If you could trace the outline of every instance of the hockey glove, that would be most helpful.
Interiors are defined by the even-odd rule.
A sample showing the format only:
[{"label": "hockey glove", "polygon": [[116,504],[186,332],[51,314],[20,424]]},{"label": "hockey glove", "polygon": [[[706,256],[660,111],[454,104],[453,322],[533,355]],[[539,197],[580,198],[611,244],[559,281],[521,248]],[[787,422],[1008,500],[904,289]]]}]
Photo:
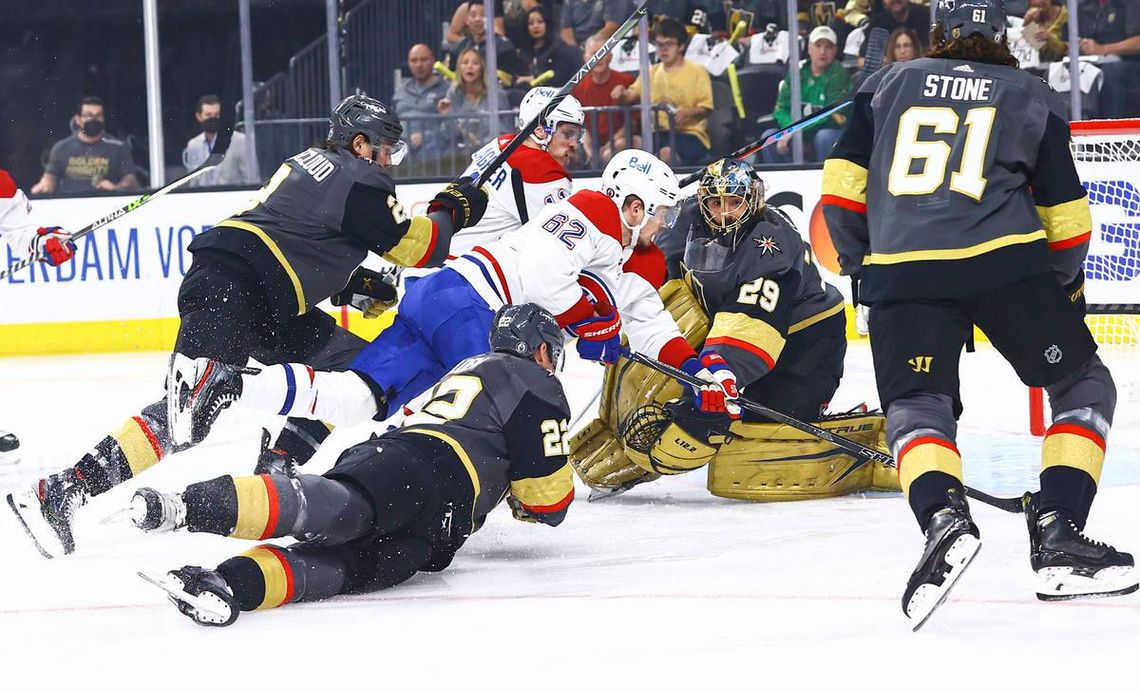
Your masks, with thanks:
[{"label": "hockey glove", "polygon": [[378,317],[396,304],[397,298],[396,283],[398,279],[398,269],[377,272],[360,266],[351,276],[347,285],[341,292],[331,297],[331,301],[334,306],[350,305],[361,311],[364,317],[369,319]]},{"label": "hockey glove", "polygon": [[442,209],[449,212],[456,230],[473,226],[479,222],[485,213],[488,201],[487,193],[483,189],[475,188],[475,181],[467,177],[463,177],[450,183],[434,197],[428,208],[429,213]]},{"label": "hockey glove", "polygon": [[620,337],[621,333],[621,320],[618,311],[614,310],[608,315],[589,318],[570,325],[569,329],[578,337],[577,350],[580,357],[587,360],[600,361],[610,365],[616,363],[621,353]]},{"label": "hockey glove", "polygon": [[31,245],[32,256],[53,266],[58,266],[73,258],[77,246],[71,239],[71,234],[59,227],[42,227],[37,230],[37,234],[33,239]]},{"label": "hockey glove", "polygon": [[699,356],[687,360],[681,365],[681,369],[692,376],[702,379],[706,383],[694,388],[699,410],[706,413],[724,413],[733,419],[740,419],[740,408],[736,401],[739,396],[736,383],[736,377],[722,356],[712,350],[705,349]]},{"label": "hockey glove", "polygon": [[1064,287],[1071,303],[1078,309],[1079,313],[1083,315],[1087,313],[1087,307],[1085,295],[1085,274],[1082,268],[1073,280]]},{"label": "hockey glove", "polygon": [[538,518],[527,510],[518,499],[508,492],[505,499],[512,512],[512,517],[517,520],[529,523],[539,523]]}]

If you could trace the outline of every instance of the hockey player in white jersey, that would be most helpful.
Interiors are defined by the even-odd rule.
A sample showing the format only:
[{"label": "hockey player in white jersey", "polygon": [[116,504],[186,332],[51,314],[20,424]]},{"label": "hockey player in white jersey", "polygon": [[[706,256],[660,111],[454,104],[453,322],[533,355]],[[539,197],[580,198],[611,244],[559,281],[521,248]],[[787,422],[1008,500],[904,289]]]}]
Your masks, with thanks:
[{"label": "hockey player in white jersey", "polygon": [[[580,144],[584,131],[584,113],[580,102],[572,96],[566,96],[532,132],[503,135],[489,142],[472,155],[472,164],[464,171],[465,176],[477,178],[516,136],[525,136],[526,140],[507,160],[488,182],[488,209],[479,223],[453,235],[450,254],[458,257],[478,245],[486,245],[505,233],[514,231],[537,215],[543,207],[565,199],[571,195],[571,176],[567,170]],[[520,131],[541,112],[555,95],[556,89],[538,86],[527,93],[520,104],[517,125]]]},{"label": "hockey player in white jersey", "polygon": [[[723,363],[705,364],[683,337],[652,286],[641,275],[621,270],[641,234],[652,235],[675,209],[680,197],[676,176],[662,161],[644,151],[627,150],[614,157],[603,172],[601,191],[583,190],[560,202],[545,207],[521,229],[448,261],[443,270],[411,282],[394,322],[356,358],[346,373],[316,371],[302,364],[273,365],[253,374],[210,361],[181,358],[172,363],[172,378],[180,390],[180,422],[172,427],[206,435],[214,411],[234,400],[239,407],[277,414],[315,418],[338,424],[352,424],[372,418],[382,421],[438,380],[462,359],[487,352],[493,312],[504,304],[536,303],[552,313],[559,325],[578,338],[578,352],[583,358],[613,363],[618,359],[621,333],[625,332],[633,349],[696,374],[707,382],[698,393],[699,406],[709,412],[724,412],[736,395],[735,376]],[[432,403],[430,413],[444,417],[464,407],[464,392],[459,391],[449,406]]]},{"label": "hockey player in white jersey", "polygon": [[[0,169],[0,235],[9,247],[9,255],[21,258],[25,256],[39,256],[41,261],[52,266],[57,266],[73,258],[76,246],[70,239],[70,233],[58,227],[39,227],[29,220],[30,203],[6,170]],[[16,435],[0,427],[0,463],[16,463],[19,459],[19,442]]]}]

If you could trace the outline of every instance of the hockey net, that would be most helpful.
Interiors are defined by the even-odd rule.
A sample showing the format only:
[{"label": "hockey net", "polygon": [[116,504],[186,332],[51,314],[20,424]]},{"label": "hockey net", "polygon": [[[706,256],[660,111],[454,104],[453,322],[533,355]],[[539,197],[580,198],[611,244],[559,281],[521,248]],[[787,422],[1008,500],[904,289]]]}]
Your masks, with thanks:
[{"label": "hockey net", "polygon": [[[1089,195],[1093,224],[1089,253],[1085,266],[1088,309],[1087,323],[1100,348],[1100,354],[1113,372],[1118,391],[1117,425],[1128,419],[1128,410],[1140,402],[1140,120],[1102,120],[1072,122],[1072,150],[1078,173]],[[1041,389],[1030,389],[1030,431],[1037,436],[1044,435],[1048,413]]]}]

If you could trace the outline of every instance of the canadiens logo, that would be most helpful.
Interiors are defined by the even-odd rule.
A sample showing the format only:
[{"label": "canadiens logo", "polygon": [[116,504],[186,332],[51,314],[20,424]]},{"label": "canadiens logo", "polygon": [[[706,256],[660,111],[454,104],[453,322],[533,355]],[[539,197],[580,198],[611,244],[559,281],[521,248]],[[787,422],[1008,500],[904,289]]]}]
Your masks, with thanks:
[{"label": "canadiens logo", "polygon": [[763,236],[760,238],[752,238],[761,251],[762,255],[781,253],[782,251],[772,236]]}]

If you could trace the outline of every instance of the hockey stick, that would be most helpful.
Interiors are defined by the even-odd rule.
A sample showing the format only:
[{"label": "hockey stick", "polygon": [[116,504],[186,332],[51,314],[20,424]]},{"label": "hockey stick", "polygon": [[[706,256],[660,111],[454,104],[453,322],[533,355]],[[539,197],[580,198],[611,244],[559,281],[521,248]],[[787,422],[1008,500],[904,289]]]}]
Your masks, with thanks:
[{"label": "hockey stick", "polygon": [[[109,224],[126,214],[184,185],[195,178],[219,165],[224,159],[232,139],[232,130],[227,128],[219,132],[213,150],[203,164],[185,176],[153,192],[144,195],[123,206],[72,234],[69,241],[74,242],[96,230]],[[7,268],[0,271],[0,280],[42,259],[43,254],[36,254],[13,263]]]},{"label": "hockey stick", "polygon": [[520,133],[532,132],[585,77],[618,43],[648,11],[647,8],[648,0],[643,0],[630,17],[621,25],[590,59],[586,61],[574,76],[558,90],[547,105],[523,128],[478,177],[475,186],[481,189],[505,162],[528,138]]},{"label": "hockey stick", "polygon": [[[766,137],[755,141],[727,155],[726,158],[742,159],[760,151],[777,142],[853,104],[855,100],[852,98],[828,107],[824,110],[805,117]],[[868,75],[878,71],[882,64],[888,33],[884,28],[875,28],[868,37],[864,73]],[[699,180],[704,173],[703,169],[690,175],[679,182],[682,189]]]},{"label": "hockey stick", "polygon": [[[844,472],[837,480],[842,479],[869,462],[877,462],[891,468],[897,468],[895,459],[891,456],[829,431],[779,412],[752,400],[741,397],[735,400],[742,408],[826,441],[846,451],[856,457],[855,463]],[[681,370],[639,353],[634,352],[622,353],[631,360],[674,378],[683,383],[696,387],[707,385],[708,382]],[[1008,512],[1019,513],[1023,512],[1022,498],[1000,498],[970,487],[965,486],[966,495],[971,498]]]}]

